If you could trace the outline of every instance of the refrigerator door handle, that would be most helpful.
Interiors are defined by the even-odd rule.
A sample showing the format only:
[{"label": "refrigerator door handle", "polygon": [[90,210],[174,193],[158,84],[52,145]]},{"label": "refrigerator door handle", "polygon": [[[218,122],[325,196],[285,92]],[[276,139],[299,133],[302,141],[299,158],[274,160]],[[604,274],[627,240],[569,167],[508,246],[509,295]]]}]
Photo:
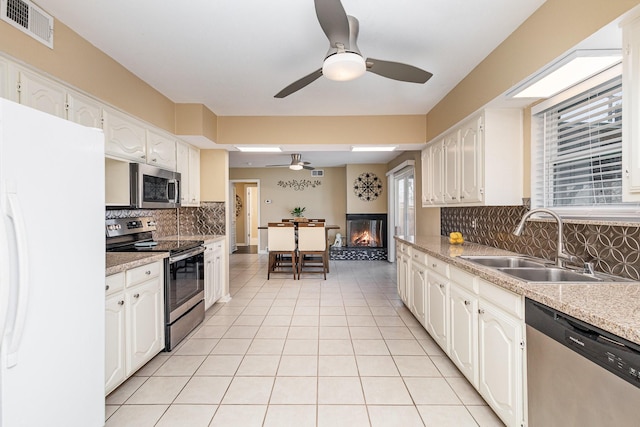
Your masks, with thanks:
[{"label": "refrigerator door handle", "polygon": [[10,341],[6,351],[7,356],[6,361],[6,368],[14,367],[18,362],[18,352],[26,320],[28,308],[29,288],[29,276],[28,253],[26,230],[19,201],[16,193],[8,192],[7,195],[8,216],[12,219],[14,226],[16,240],[18,264],[18,285],[17,290],[18,294],[16,312]]},{"label": "refrigerator door handle", "polygon": [[3,214],[0,218],[0,348],[2,345],[7,318],[9,300],[10,274],[9,255],[9,251],[8,247],[9,243],[7,229],[5,221],[5,215]]}]

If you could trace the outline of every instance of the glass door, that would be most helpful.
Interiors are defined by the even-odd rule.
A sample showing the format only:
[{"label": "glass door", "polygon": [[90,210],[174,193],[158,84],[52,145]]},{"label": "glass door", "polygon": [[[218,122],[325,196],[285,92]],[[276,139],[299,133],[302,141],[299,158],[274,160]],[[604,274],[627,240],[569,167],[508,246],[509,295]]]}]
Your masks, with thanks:
[{"label": "glass door", "polygon": [[394,188],[395,192],[394,209],[394,234],[399,235],[410,236],[415,235],[415,190],[414,167],[409,166],[394,174]]}]

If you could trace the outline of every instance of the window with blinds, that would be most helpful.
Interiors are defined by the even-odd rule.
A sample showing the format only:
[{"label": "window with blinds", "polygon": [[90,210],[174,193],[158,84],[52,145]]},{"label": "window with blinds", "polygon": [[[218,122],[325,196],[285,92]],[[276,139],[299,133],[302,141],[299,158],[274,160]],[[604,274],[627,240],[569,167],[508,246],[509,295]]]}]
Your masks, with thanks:
[{"label": "window with blinds", "polygon": [[537,145],[534,156],[535,167],[533,195],[533,205],[537,207],[558,208],[567,208],[579,213],[582,208],[588,207],[593,208],[622,206],[622,79],[619,75],[572,96],[560,97],[560,101],[538,112],[533,117],[537,134],[533,143]]}]

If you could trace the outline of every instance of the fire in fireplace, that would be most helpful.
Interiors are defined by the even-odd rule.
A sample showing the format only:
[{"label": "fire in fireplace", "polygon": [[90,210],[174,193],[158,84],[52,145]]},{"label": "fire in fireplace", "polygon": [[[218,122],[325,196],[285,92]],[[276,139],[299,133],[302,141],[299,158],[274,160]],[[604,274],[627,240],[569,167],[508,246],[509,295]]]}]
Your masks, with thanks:
[{"label": "fire in fireplace", "polygon": [[386,240],[387,236],[386,214],[347,214],[346,218],[347,230],[347,247],[354,247],[386,248],[387,244]]}]

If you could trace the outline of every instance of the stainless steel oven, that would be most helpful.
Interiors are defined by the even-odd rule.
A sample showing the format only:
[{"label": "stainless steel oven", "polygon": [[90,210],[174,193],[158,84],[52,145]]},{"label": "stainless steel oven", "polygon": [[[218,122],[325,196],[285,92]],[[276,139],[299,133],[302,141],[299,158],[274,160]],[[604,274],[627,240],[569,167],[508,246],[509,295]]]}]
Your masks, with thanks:
[{"label": "stainless steel oven", "polygon": [[165,317],[166,321],[165,338],[166,350],[170,351],[191,331],[204,320],[204,245],[178,253],[174,253],[166,260],[165,299]]}]

